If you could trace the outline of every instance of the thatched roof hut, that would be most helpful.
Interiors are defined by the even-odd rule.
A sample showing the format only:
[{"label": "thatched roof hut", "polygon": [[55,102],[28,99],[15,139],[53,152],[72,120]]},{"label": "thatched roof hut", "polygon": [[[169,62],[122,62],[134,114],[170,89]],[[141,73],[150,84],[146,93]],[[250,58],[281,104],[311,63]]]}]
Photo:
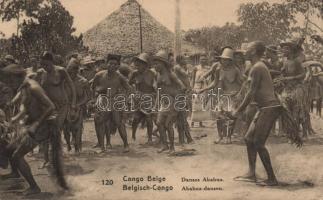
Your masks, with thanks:
[{"label": "thatched roof hut", "polygon": [[[140,53],[140,25],[139,8],[141,14],[142,36],[142,43],[143,51],[153,53],[160,49],[173,50],[174,34],[172,32],[156,20],[144,9],[141,6],[136,0],[128,0],[128,1],[102,21],[86,32],[83,39],[85,45],[89,47],[91,51],[93,51],[100,55],[105,55],[108,53],[117,53],[123,55],[134,55]],[[190,45],[189,51],[192,51],[192,45]]]}]

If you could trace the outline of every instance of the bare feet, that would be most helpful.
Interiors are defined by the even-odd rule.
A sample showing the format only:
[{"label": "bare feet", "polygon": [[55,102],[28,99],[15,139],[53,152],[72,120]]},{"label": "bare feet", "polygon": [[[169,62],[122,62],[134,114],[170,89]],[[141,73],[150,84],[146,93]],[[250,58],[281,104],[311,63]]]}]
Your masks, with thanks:
[{"label": "bare feet", "polygon": [[232,144],[231,139],[232,138],[226,138],[225,144]]},{"label": "bare feet", "polygon": [[153,143],[153,141],[151,140],[147,140],[149,141],[145,144],[150,145],[154,144]]},{"label": "bare feet", "polygon": [[0,176],[0,180],[5,180],[9,179],[20,178],[20,175],[17,173],[11,173],[9,174],[8,174]]},{"label": "bare feet", "polygon": [[75,151],[74,155],[76,156],[80,156],[80,151]]},{"label": "bare feet", "polygon": [[169,148],[167,145],[164,145],[159,151],[158,149],[158,153],[161,153],[170,149]]},{"label": "bare feet", "polygon": [[49,166],[49,162],[48,161],[44,161],[44,162],[39,168],[39,169],[43,169]]},{"label": "bare feet", "polygon": [[215,144],[220,144],[223,139],[224,138],[219,138],[218,140],[213,143]]},{"label": "bare feet", "polygon": [[186,142],[189,144],[194,144],[195,143],[193,139],[191,139]]},{"label": "bare feet", "polygon": [[239,176],[235,177],[234,180],[237,181],[252,182],[256,182],[257,180],[256,176],[255,175],[245,174],[247,175]]},{"label": "bare feet", "polygon": [[170,154],[174,154],[175,153],[175,149],[174,148],[170,148],[168,152]]},{"label": "bare feet", "polygon": [[128,153],[130,151],[128,146],[124,147],[123,153]]},{"label": "bare feet", "polygon": [[277,180],[276,179],[272,180],[266,179],[268,180],[261,181],[256,183],[257,185],[265,187],[268,186],[278,186],[279,184]]},{"label": "bare feet", "polygon": [[33,187],[31,187],[24,191],[23,194],[25,196],[33,195],[41,193],[41,189],[37,186]]}]

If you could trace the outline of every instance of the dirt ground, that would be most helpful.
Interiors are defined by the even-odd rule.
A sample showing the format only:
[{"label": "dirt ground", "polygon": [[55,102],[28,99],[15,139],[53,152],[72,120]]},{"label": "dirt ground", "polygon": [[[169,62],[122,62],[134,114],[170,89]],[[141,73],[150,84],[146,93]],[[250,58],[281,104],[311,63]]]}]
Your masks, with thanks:
[{"label": "dirt ground", "polygon": [[[27,158],[32,167],[33,173],[43,192],[39,195],[27,197],[22,196],[21,191],[27,187],[22,179],[9,180],[0,182],[0,200],[29,199],[57,199],[94,200],[109,199],[113,200],[130,199],[136,200],[149,199],[166,199],[170,200],[179,199],[184,199],[259,200],[275,200],[279,199],[290,200],[323,200],[323,142],[322,125],[323,119],[313,117],[313,126],[317,134],[310,137],[302,148],[298,149],[288,143],[285,137],[271,136],[267,144],[276,174],[281,186],[269,188],[260,187],[253,183],[239,182],[234,181],[233,178],[246,172],[247,168],[247,162],[245,146],[240,137],[233,137],[233,144],[227,145],[217,145],[213,143],[216,139],[215,128],[211,123],[207,123],[207,128],[192,128],[192,134],[196,143],[182,147],[177,145],[175,149],[183,153],[183,149],[191,149],[194,155],[178,156],[169,156],[165,153],[157,154],[157,145],[150,146],[145,144],[147,139],[145,130],[140,129],[137,135],[137,141],[131,141],[131,132],[128,128],[128,136],[131,147],[130,153],[122,153],[122,142],[118,134],[112,137],[113,149],[100,155],[91,147],[97,143],[92,120],[85,122],[83,151],[79,157],[66,152],[64,157],[66,177],[72,189],[69,194],[62,194],[48,173],[46,169],[38,169],[42,160],[37,155]],[[150,185],[173,186],[173,191],[123,191],[123,184],[129,185]],[[208,187],[219,188],[222,190],[206,191],[182,191],[184,186],[191,187]],[[123,181],[123,176],[132,177],[142,177],[146,180],[138,183]],[[266,178],[263,167],[258,157],[257,166],[257,172],[260,178]],[[146,182],[147,176],[165,177],[165,182]],[[201,180],[205,177],[220,179],[224,181],[206,182]],[[182,182],[183,177],[190,179],[200,179],[200,182]],[[113,185],[103,185],[102,180],[113,180]],[[9,170],[0,170],[1,175]]]}]

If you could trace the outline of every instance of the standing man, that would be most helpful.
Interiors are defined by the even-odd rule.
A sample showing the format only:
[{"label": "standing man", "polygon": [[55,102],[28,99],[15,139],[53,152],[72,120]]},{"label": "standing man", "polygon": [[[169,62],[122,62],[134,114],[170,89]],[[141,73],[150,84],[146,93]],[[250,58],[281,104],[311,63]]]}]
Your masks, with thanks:
[{"label": "standing man", "polygon": [[[95,98],[98,98],[96,102],[104,101],[103,96],[107,97],[109,102],[102,102],[113,105],[115,96],[122,92],[122,89],[127,91],[131,90],[131,86],[128,83],[127,79],[123,76],[117,71],[120,66],[120,62],[121,56],[117,55],[109,54],[107,58],[107,69],[101,71],[96,74],[93,80],[92,88],[95,94]],[[100,110],[97,108],[94,118],[96,134],[97,134],[99,145],[103,153],[105,151],[104,138],[106,134],[107,144],[108,148],[111,148],[111,144],[110,139],[112,133],[114,133],[116,128],[117,128],[122,139],[124,144],[124,152],[129,152],[129,147],[127,139],[127,134],[125,126],[122,119],[122,111],[114,110],[113,106],[110,110]]]},{"label": "standing man", "polygon": [[[129,85],[135,85],[137,94],[141,97],[145,95],[155,95],[157,90],[153,87],[155,79],[155,74],[150,70],[149,65],[149,56],[147,53],[143,53],[138,56],[134,58],[134,65],[136,69],[130,76],[129,81]],[[136,138],[136,131],[139,124],[144,118],[147,124],[148,144],[152,144],[152,139],[153,123],[152,114],[151,112],[153,108],[148,109],[142,108],[140,100],[134,99],[137,105],[139,106],[134,113],[134,116],[132,124],[132,137],[134,141]],[[153,103],[155,100],[153,98]]]},{"label": "standing man", "polygon": [[[79,68],[80,64],[79,61],[74,58],[72,58],[69,62],[67,66],[67,70],[74,84],[76,93],[76,108],[73,112],[73,110],[68,111],[67,120],[65,121],[64,132],[65,139],[67,143],[69,152],[71,149],[71,137],[70,133],[72,133],[72,137],[74,142],[75,153],[80,153],[82,145],[82,140],[84,112],[87,103],[90,99],[90,86],[88,81],[83,77],[79,73]],[[67,87],[66,91],[70,100],[72,96],[72,92]]]},{"label": "standing man", "polygon": [[[188,112],[186,111],[179,111],[178,116],[176,123],[177,128],[179,135],[179,143],[184,145],[185,141],[185,136],[187,140],[187,143],[192,143],[193,141],[192,136],[191,138],[189,123],[187,122]],[[184,57],[182,56],[178,56],[177,55],[176,60],[177,65],[174,66],[174,71],[176,75],[185,86],[185,90],[187,91],[191,91],[190,82],[187,66],[187,64]],[[191,107],[190,106],[190,100],[192,99],[188,99],[190,97],[185,97],[187,98],[187,108]]]},{"label": "standing man", "polygon": [[[193,80],[192,84],[192,88],[195,90],[201,90],[207,87],[207,85],[211,83],[211,78],[207,78],[205,77],[209,72],[211,68],[208,65],[208,61],[207,56],[203,54],[203,55],[200,56],[200,65],[199,65],[194,68],[192,80]],[[192,101],[192,111],[191,124],[192,128],[194,126],[194,122],[199,122],[199,127],[204,127],[203,122],[203,121],[207,119],[208,116],[206,117],[204,108],[206,107],[208,100],[206,97],[207,96],[206,92],[195,97]]]},{"label": "standing man", "polygon": [[[76,106],[76,94],[74,84],[69,75],[64,67],[54,65],[54,57],[52,53],[45,51],[41,57],[41,64],[45,71],[45,73],[42,81],[42,86],[48,96],[55,105],[55,111],[57,112],[57,116],[56,120],[59,132],[62,130],[64,122],[65,122],[67,115],[69,109],[75,110]],[[45,162],[43,166],[44,168],[48,164],[49,160],[48,150],[48,143],[45,143],[44,148],[45,158]],[[65,87],[69,87],[71,94],[71,101],[69,101]]]},{"label": "standing man", "polygon": [[[208,86],[203,89],[198,91],[198,93],[202,93],[211,89],[215,89],[223,96],[229,97],[229,99],[233,100],[232,97],[240,91],[243,82],[242,77],[240,70],[234,63],[234,51],[230,48],[225,48],[223,51],[220,57],[219,55],[220,61],[216,70],[215,68],[214,74],[215,80]],[[225,139],[227,139],[226,143],[231,143],[231,138],[229,132],[227,128],[227,120],[221,116],[217,116],[217,127],[219,139],[214,143],[219,144],[223,139],[223,135],[229,136]],[[220,104],[229,103],[227,102],[217,102],[223,107],[225,106]],[[229,101],[232,102],[234,103],[234,101]]]},{"label": "standing man", "polygon": [[257,155],[258,153],[266,171],[268,179],[262,182],[259,182],[260,185],[267,186],[275,186],[279,184],[274,173],[271,162],[268,150],[265,146],[266,141],[270,133],[270,131],[275,122],[280,115],[282,110],[280,103],[275,95],[272,79],[269,71],[266,65],[261,59],[265,52],[265,45],[259,41],[250,43],[246,53],[246,58],[251,61],[252,65],[249,75],[248,80],[250,83],[247,94],[239,107],[233,112],[233,116],[237,116],[241,112],[254,100],[257,104],[259,108],[251,123],[245,136],[245,140],[247,147],[249,166],[249,170],[247,174],[243,176],[236,177],[235,180],[242,181],[257,182],[256,173],[256,163]]}]

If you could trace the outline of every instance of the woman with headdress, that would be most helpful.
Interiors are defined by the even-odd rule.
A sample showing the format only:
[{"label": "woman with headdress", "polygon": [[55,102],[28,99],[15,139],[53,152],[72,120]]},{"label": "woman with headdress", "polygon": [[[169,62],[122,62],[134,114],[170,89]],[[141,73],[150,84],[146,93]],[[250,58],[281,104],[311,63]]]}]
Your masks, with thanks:
[{"label": "woman with headdress", "polygon": [[[303,84],[303,81],[305,77],[305,71],[300,62],[299,57],[301,50],[301,45],[299,40],[290,40],[280,44],[284,55],[286,59],[283,64],[283,68],[282,71],[283,77],[278,80],[283,83],[284,86],[281,95],[281,100],[283,104],[291,113],[294,119],[296,120],[297,124],[302,124],[303,133],[303,137],[307,137],[307,131],[306,118],[308,117],[307,108],[307,94],[306,89]],[[285,123],[283,118],[283,129]]]}]

